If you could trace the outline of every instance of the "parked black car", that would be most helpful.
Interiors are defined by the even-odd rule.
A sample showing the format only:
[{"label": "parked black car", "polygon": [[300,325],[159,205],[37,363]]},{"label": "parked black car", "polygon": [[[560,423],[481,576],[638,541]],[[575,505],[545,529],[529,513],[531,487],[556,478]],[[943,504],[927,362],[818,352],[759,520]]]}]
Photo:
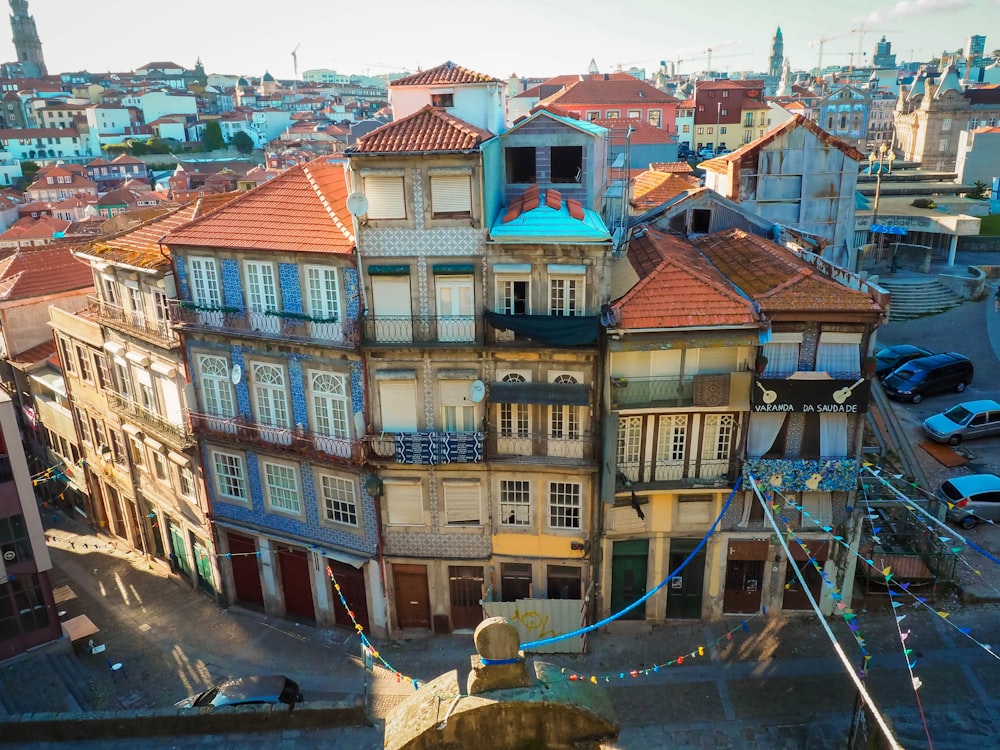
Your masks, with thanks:
[{"label": "parked black car", "polygon": [[883,381],[883,387],[887,395],[893,398],[918,404],[924,397],[948,391],[963,392],[973,379],[974,369],[972,362],[966,356],[953,352],[948,352],[915,359],[894,369]]},{"label": "parked black car", "polygon": [[271,676],[252,676],[236,678],[223,681],[198,694],[192,695],[174,705],[179,708],[216,708],[224,706],[255,704],[285,704],[292,708],[303,701],[303,696],[296,682],[284,676],[273,675]]},{"label": "parked black car", "polygon": [[922,347],[908,344],[902,344],[881,349],[875,353],[876,364],[875,375],[881,380],[893,370],[905,363],[918,358],[932,355],[932,352]]}]

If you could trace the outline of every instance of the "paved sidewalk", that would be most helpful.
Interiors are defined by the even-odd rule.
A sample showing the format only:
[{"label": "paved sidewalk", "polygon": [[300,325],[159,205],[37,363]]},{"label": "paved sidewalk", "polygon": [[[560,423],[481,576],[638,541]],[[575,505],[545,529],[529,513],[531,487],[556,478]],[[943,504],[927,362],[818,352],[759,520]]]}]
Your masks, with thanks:
[{"label": "paved sidewalk", "polygon": [[[798,748],[842,748],[855,692],[827,637],[811,615],[795,618],[748,617],[746,633],[737,618],[715,623],[690,622],[654,626],[623,622],[591,634],[588,654],[538,657],[586,677],[595,676],[609,691],[624,731],[610,750],[636,750],[649,747]],[[92,693],[91,706],[74,706],[68,688],[29,691],[39,702],[31,711],[78,711],[168,707],[178,699],[223,676],[260,672],[285,672],[300,681],[307,700],[363,694],[366,676],[358,663],[358,637],[345,631],[326,631],[237,610],[222,611],[206,596],[181,585],[155,563],[111,546],[107,539],[62,516],[55,524],[47,517],[54,564],[53,585],[70,585],[78,597],[64,605],[68,616],[85,613],[101,628],[98,638],[107,648],[103,655],[79,654],[80,676]],[[951,628],[969,626],[982,643],[1000,643],[1000,620],[995,607],[963,607],[953,600],[934,603],[952,613],[947,622],[919,608],[907,607],[907,623],[913,634],[907,642],[919,654],[922,702],[939,750],[980,745],[1000,727],[995,697],[983,687],[1000,679],[1000,662]],[[922,746],[923,724],[902,655],[893,612],[882,598],[872,597],[869,611],[858,613],[859,626],[873,655],[869,687],[912,748]],[[376,644],[391,664],[406,674],[424,681],[450,669],[459,669],[463,683],[473,645],[470,636],[454,635]],[[213,738],[212,747],[327,747],[373,749],[382,745],[377,727]],[[368,682],[376,721],[413,691],[386,671],[377,671]],[[35,654],[0,668],[0,707],[10,701],[3,694],[40,681]],[[199,747],[207,737],[122,739],[124,745],[82,738],[78,743],[36,745],[40,747]],[[832,617],[830,624],[852,662],[858,658],[858,648],[842,619]],[[685,663],[633,678],[630,674],[684,656]],[[128,679],[113,678],[103,657],[124,663]],[[692,657],[702,645],[705,656]]]}]

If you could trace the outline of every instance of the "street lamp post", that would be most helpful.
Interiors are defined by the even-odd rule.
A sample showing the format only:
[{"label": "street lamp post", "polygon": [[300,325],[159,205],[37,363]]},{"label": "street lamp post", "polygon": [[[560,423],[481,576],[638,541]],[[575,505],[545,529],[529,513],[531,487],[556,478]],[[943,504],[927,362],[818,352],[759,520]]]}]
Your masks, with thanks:
[{"label": "street lamp post", "polygon": [[[870,153],[868,157],[869,165],[869,174],[875,173],[876,179],[876,190],[872,218],[870,243],[875,244],[878,257],[881,261],[881,236],[885,233],[878,230],[878,215],[882,173],[891,174],[892,164],[895,158],[894,152],[884,141],[875,152]],[[895,271],[895,253],[893,254],[892,270]]]}]

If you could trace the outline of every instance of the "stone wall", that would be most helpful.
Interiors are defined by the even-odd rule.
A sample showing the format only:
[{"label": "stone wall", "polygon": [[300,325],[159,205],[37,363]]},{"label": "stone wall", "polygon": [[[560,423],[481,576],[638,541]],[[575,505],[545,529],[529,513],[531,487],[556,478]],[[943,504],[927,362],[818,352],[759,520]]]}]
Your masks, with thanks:
[{"label": "stone wall", "polygon": [[959,236],[957,243],[957,251],[980,252],[1000,252],[1000,236]]},{"label": "stone wall", "polygon": [[274,731],[342,726],[362,726],[366,724],[362,699],[338,702],[318,702],[299,706],[293,712],[283,705],[252,705],[207,709],[162,709],[102,712],[64,713],[37,713],[0,720],[0,743],[65,742],[85,737],[89,739],[156,736],[219,734]]}]

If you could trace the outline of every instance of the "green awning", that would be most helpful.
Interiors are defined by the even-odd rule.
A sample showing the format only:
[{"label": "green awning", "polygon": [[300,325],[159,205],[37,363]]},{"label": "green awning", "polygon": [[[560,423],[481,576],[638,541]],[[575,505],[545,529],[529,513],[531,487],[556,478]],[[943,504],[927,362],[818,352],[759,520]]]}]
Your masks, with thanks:
[{"label": "green awning", "polygon": [[435,264],[432,270],[434,275],[470,275],[474,273],[475,268],[474,264]]},{"label": "green awning", "polygon": [[389,276],[396,275],[410,275],[410,266],[407,264],[383,264],[381,265],[369,265],[367,270],[370,275],[385,275]]}]

